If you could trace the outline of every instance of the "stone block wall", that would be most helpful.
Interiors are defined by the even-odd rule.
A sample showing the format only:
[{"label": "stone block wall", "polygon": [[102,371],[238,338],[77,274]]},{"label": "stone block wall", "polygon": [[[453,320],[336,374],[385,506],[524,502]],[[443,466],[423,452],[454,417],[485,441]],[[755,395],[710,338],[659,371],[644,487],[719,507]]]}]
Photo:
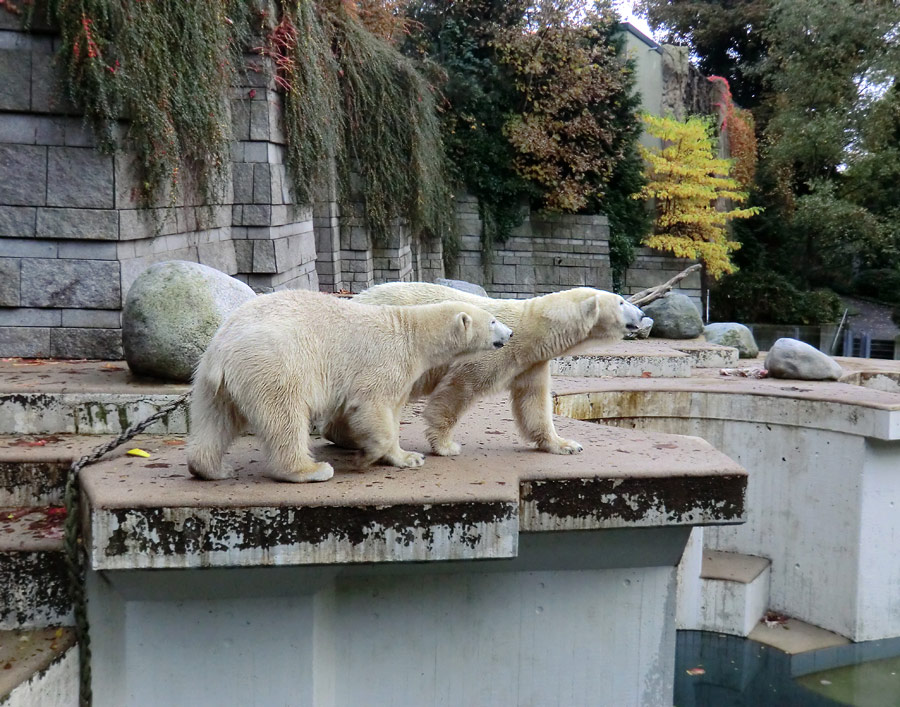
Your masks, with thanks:
[{"label": "stone block wall", "polygon": [[[470,196],[461,196],[457,202],[457,222],[461,237],[461,249],[451,276],[482,285],[492,296],[508,298],[525,298],[573,287],[586,286],[609,290],[613,286],[609,260],[609,229],[607,217],[600,215],[550,215],[531,213],[503,244],[496,245],[490,257],[490,265],[486,269],[481,244],[481,222],[476,199]],[[630,294],[663,283],[692,263],[648,248],[640,248],[634,265],[626,272],[624,294]],[[679,290],[699,301],[700,293],[700,276],[694,273],[681,283]]]}]

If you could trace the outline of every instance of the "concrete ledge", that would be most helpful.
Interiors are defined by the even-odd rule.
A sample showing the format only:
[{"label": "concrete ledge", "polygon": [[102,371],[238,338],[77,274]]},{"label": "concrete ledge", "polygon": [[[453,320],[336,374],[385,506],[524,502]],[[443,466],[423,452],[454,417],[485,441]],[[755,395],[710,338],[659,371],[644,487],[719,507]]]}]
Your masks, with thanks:
[{"label": "concrete ledge", "polygon": [[626,382],[616,379],[554,378],[554,412],[577,419],[590,420],[633,418],[698,418],[788,425],[855,434],[882,440],[900,440],[900,395],[843,383],[768,379],[736,379],[707,374],[695,375],[685,379],[637,379]]},{"label": "concrete ledge", "polygon": [[609,377],[677,377],[681,378],[689,376],[693,364],[691,356],[675,350],[665,345],[648,341],[622,342],[604,345],[593,342],[588,342],[570,350],[567,355],[554,359],[551,363],[551,373],[555,376]]},{"label": "concrete ledge", "polygon": [[48,628],[35,631],[0,631],[0,664],[6,668],[0,670],[0,702],[6,707],[25,707],[39,705],[50,707],[75,707],[78,703],[78,659],[73,630]]},{"label": "concrete ledge", "polygon": [[[228,456],[239,477],[223,481],[198,481],[188,475],[183,450],[159,438],[143,445],[152,458],[119,457],[84,469],[81,479],[88,503],[88,547],[92,569],[117,569],[424,561],[516,557],[519,532],[651,527],[742,522],[746,474],[735,463],[698,438],[626,431],[570,420],[558,420],[560,434],[580,440],[586,451],[575,456],[554,456],[531,449],[520,440],[504,406],[483,402],[466,416],[457,431],[464,453],[455,459],[429,456],[423,468],[402,470],[390,467],[357,468],[353,453],[321,442],[313,453],[335,465],[335,478],[322,484],[285,484],[264,478],[265,460],[251,436],[239,441]],[[427,451],[422,423],[416,418],[401,426],[401,442],[406,449]]]}]

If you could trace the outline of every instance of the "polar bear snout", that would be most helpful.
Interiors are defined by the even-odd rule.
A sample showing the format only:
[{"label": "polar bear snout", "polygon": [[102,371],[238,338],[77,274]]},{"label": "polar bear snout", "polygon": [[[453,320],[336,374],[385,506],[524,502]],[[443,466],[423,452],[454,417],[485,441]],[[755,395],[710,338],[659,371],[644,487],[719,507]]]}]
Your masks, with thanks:
[{"label": "polar bear snout", "polygon": [[622,311],[625,327],[628,332],[635,332],[640,328],[642,319],[644,315],[641,309],[623,299],[620,303]]},{"label": "polar bear snout", "polygon": [[491,324],[492,340],[494,348],[498,349],[502,347],[512,338],[513,332],[509,327],[495,319],[490,322]]}]

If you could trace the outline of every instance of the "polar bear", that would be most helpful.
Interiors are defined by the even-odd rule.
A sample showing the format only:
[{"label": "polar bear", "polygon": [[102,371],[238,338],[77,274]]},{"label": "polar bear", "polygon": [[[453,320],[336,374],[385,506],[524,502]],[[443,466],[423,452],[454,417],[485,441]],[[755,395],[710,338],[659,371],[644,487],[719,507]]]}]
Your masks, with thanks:
[{"label": "polar bear", "polygon": [[512,327],[517,334],[503,350],[482,353],[467,360],[442,365],[429,370],[413,387],[412,396],[429,396],[424,412],[428,439],[434,453],[440,455],[457,455],[461,446],[452,440],[452,430],[465,410],[479,398],[504,389],[509,390],[513,415],[521,434],[544,451],[556,454],[581,453],[582,447],[578,442],[560,437],[556,432],[552,417],[550,361],[589,339],[613,341],[621,338],[625,332],[638,330],[643,312],[616,294],[591,288],[581,287],[523,300],[492,299],[429,283],[388,283],[374,286],[353,298],[358,302],[374,304],[415,305],[445,301],[463,302],[485,309]]},{"label": "polar bear", "polygon": [[334,473],[330,464],[313,460],[309,452],[309,424],[325,428],[335,419],[351,431],[364,465],[382,461],[393,466],[414,467],[423,465],[424,455],[399,448],[399,414],[415,381],[429,369],[449,364],[456,356],[500,348],[510,340],[511,330],[489,313],[463,301],[408,307],[370,306],[315,292],[291,290],[257,297],[235,310],[219,328],[195,370],[191,408],[192,431],[187,445],[188,467],[192,475],[206,479],[221,479],[234,475],[222,462],[223,455],[236,435],[248,424],[258,434],[269,463],[268,477],[295,482],[328,480]]}]

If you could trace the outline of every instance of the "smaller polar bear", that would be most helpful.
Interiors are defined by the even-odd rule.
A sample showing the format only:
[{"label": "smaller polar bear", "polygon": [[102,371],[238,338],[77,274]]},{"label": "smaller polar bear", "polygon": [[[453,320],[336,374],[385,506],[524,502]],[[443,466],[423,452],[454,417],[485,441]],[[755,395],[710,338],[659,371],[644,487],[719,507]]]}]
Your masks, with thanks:
[{"label": "smaller polar bear", "polygon": [[377,285],[356,296],[354,300],[369,304],[412,305],[446,301],[463,302],[485,309],[512,327],[517,336],[506,347],[432,369],[415,384],[412,393],[414,397],[429,396],[423,414],[432,451],[439,455],[454,455],[460,452],[460,445],[452,440],[452,431],[464,411],[478,399],[504,389],[509,391],[513,414],[521,434],[541,450],[556,454],[581,453],[582,447],[577,441],[564,439],[557,434],[552,417],[550,361],[589,339],[611,341],[620,340],[626,331],[638,331],[643,315],[641,310],[618,295],[593,288],[581,287],[523,300],[486,298],[435,284],[414,282]]},{"label": "smaller polar bear", "polygon": [[333,477],[333,466],[310,457],[308,436],[311,423],[325,429],[335,421],[350,432],[365,465],[381,461],[394,466],[417,467],[424,463],[424,455],[399,448],[399,415],[414,383],[427,370],[449,364],[456,356],[500,348],[511,338],[512,331],[485,311],[461,301],[410,307],[370,306],[315,292],[292,290],[259,296],[233,311],[216,333],[195,370],[191,412],[192,431],[187,448],[189,470],[196,477],[221,480],[234,474],[221,464],[226,449],[247,424],[258,434],[269,463],[268,477],[291,482],[323,481]]}]

